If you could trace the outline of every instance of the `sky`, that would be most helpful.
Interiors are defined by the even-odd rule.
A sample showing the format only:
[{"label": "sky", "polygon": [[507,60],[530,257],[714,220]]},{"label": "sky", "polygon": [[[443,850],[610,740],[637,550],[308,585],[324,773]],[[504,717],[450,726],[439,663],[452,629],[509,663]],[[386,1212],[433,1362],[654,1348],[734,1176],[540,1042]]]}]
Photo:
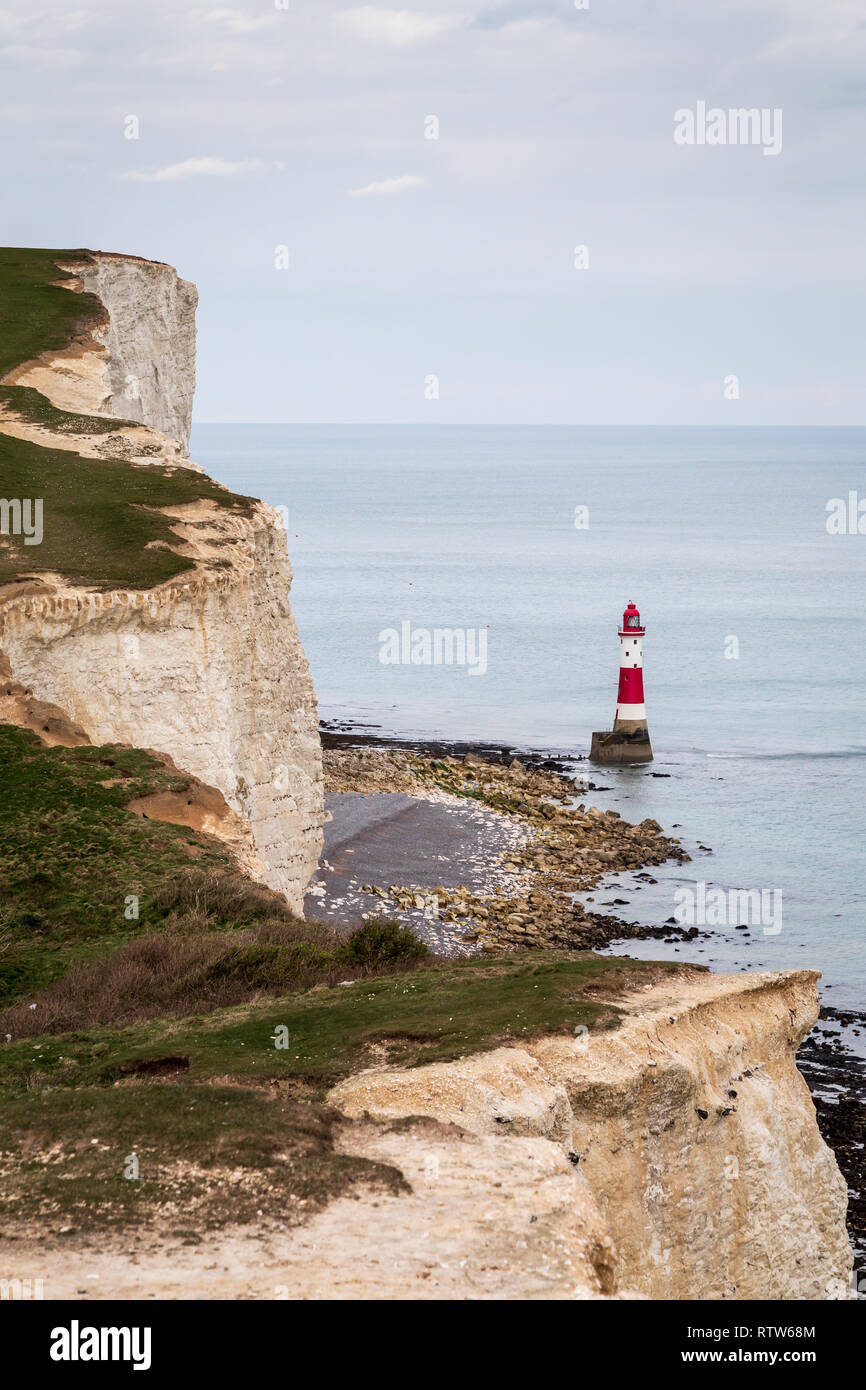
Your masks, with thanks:
[{"label": "sky", "polygon": [[[847,425],[864,423],[866,3],[842,0],[402,0],[394,7],[323,0],[248,0],[220,7],[174,0],[98,0],[83,4],[16,0],[0,5],[0,105],[3,135],[3,238],[8,245],[104,248],[167,261],[199,288],[197,422]],[[766,135],[740,128],[726,113],[742,107],[764,113]]]}]

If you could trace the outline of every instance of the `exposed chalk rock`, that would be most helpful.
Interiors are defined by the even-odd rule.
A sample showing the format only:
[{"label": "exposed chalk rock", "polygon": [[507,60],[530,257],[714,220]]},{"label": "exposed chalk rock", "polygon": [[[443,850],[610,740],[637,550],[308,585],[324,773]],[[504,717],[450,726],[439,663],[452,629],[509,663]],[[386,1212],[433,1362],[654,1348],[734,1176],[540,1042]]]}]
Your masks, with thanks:
[{"label": "exposed chalk rock", "polygon": [[[628,1016],[612,1031],[522,1041],[509,1062],[506,1049],[454,1062],[398,1071],[368,1071],[347,1079],[332,1091],[329,1099],[348,1114],[391,1118],[419,1113],[454,1123],[477,1135],[498,1134],[505,1148],[516,1133],[572,1153],[577,1162],[573,1201],[586,1219],[586,1192],[613,1243],[612,1276],[604,1290],[659,1299],[836,1299],[846,1297],[852,1258],[845,1225],[847,1186],[820,1135],[809,1091],[795,1064],[796,1048],[818,1016],[815,971],[732,976],[684,973],[618,1001]],[[496,1117],[510,1111],[515,1124],[499,1124]],[[499,1178],[494,1156],[488,1180]]]},{"label": "exposed chalk rock", "polygon": [[180,278],[171,266],[133,257],[94,252],[89,262],[72,266],[85,290],[96,295],[107,311],[107,322],[94,330],[94,338],[106,348],[106,395],[102,413],[143,423],[181,444],[184,455],[188,453],[195,383],[195,314],[198,298],[196,286]]},{"label": "exposed chalk rock", "polygon": [[[239,870],[254,880],[261,881],[265,874],[264,866],[258,858],[249,822],[232,810],[219,790],[190,777],[181,791],[164,790],[135,798],[125,804],[129,812],[148,819],[186,826],[220,840],[230,851]],[[160,754],[160,759],[171,771],[182,773],[167,754]]]},{"label": "exposed chalk rock", "polygon": [[372,1071],[353,1076],[332,1091],[331,1100],[353,1118],[367,1113],[379,1119],[400,1117],[409,1113],[451,1122],[477,1134],[545,1137],[571,1150],[572,1144],[572,1114],[564,1085],[550,1082],[540,1064],[520,1048],[504,1048],[449,1063],[432,1064],[407,1071]]},{"label": "exposed chalk rock", "polygon": [[66,713],[54,704],[36,699],[30,689],[13,678],[8,659],[0,650],[0,723],[9,724],[28,729],[37,735],[43,746],[75,747],[87,744],[89,740],[83,728],[70,721]]},{"label": "exposed chalk rock", "polygon": [[[199,1243],[176,1246],[167,1260],[164,1243],[137,1242],[133,1259],[123,1238],[71,1246],[69,1235],[63,1237],[63,1258],[52,1263],[51,1294],[56,1299],[75,1299],[83,1285],[93,1298],[103,1293],[117,1299],[168,1298],[330,1300],[589,1300],[613,1296],[612,1244],[591,1195],[559,1147],[539,1139],[512,1139],[507,1145],[494,1138],[449,1132],[449,1128],[421,1119],[389,1132],[371,1125],[353,1125],[345,1137],[353,1153],[398,1167],[412,1189],[399,1197],[362,1183],[301,1223],[273,1229],[271,1222],[204,1232]],[[21,1239],[10,1253],[13,1260],[22,1260]]]},{"label": "exposed chalk rock", "polygon": [[266,884],[284,893],[295,910],[301,911],[304,889],[316,866],[322,842],[324,803],[316,704],[311,678],[288,602],[291,573],[278,515],[261,504],[251,517],[236,517],[209,503],[196,508],[200,525],[207,513],[215,529],[229,528],[234,541],[231,565],[212,571],[205,561],[190,574],[148,590],[90,593],[55,582],[44,592],[0,602],[0,643],[16,676],[41,699],[57,704],[95,743],[124,742],[170,754],[179,767],[220,790],[231,807],[250,823]]},{"label": "exposed chalk rock", "polygon": [[823,1299],[846,1287],[852,1259],[845,1224],[848,1190],[832,1153],[820,1135],[809,1090],[795,1063],[796,1049],[818,1018],[817,972],[700,977],[647,992],[633,1016],[617,1031],[580,1042],[549,1038],[529,1048],[550,1078],[565,1086],[572,1105],[579,1162],[609,1224],[620,1255],[620,1269],[639,1290],[654,1298],[733,1298]]}]

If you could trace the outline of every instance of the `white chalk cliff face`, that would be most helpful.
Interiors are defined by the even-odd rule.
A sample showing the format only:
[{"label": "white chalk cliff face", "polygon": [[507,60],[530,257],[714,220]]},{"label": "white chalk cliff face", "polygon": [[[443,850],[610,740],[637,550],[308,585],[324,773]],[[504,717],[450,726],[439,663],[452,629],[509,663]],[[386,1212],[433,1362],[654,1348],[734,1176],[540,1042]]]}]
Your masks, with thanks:
[{"label": "white chalk cliff face", "polygon": [[58,261],[58,267],[72,276],[61,282],[71,293],[94,293],[104,307],[102,316],[64,348],[48,350],[7,372],[1,383],[33,388],[60,410],[125,422],[114,432],[95,435],[66,428],[61,435],[18,414],[13,407],[0,406],[0,430],[47,447],[74,451],[84,456],[124,458],[138,462],[178,462],[201,471],[189,459],[189,439],[195,382],[195,312],[198,294],[194,285],[179,278],[172,267],[138,258],[91,252],[87,261]]},{"label": "white chalk cliff face", "polygon": [[[0,643],[16,680],[31,688],[35,698],[57,704],[95,743],[124,742],[170,754],[178,766],[222,792],[231,808],[249,823],[264,882],[283,893],[298,912],[321,849],[324,814],[321,751],[314,689],[287,598],[292,577],[281,518],[272,508],[257,502],[249,515],[237,515],[209,500],[172,511],[178,551],[195,560],[195,568],[151,589],[92,592],[45,573],[0,595]],[[13,374],[17,382],[37,388],[61,409],[139,421],[141,425],[101,438],[102,451],[142,461],[188,463],[187,454],[194,376],[195,290],[169,267],[129,257],[93,253],[93,265],[77,265],[74,286],[99,295],[107,319],[66,353],[47,354]],[[0,428],[58,448],[78,448],[67,433],[56,438],[3,419]]]},{"label": "white chalk cliff face", "polygon": [[[494,1294],[568,1298],[613,1295],[659,1299],[842,1299],[848,1297],[852,1257],[846,1231],[847,1185],[820,1135],[807,1085],[795,1065],[795,1050],[818,1017],[815,971],[717,976],[687,970],[618,1001],[628,1015],[616,1030],[574,1037],[548,1037],[450,1063],[355,1074],[333,1089],[328,1100],[351,1117],[387,1121],[417,1115],[439,1123],[431,1179],[420,1189],[437,1210],[422,1251],[428,1268],[458,1264],[465,1292],[490,1288],[491,1247],[502,1244],[501,1190],[520,1198],[523,1232]],[[379,1230],[432,1220],[416,1199],[394,1198],[341,1213],[344,1242],[363,1224],[369,1249],[379,1240]],[[378,1138],[376,1152],[414,1175],[434,1148],[430,1133],[405,1130]],[[440,1169],[450,1175],[463,1171],[476,1203],[475,1223],[459,1243],[449,1238],[451,1188],[436,1181]],[[325,1251],[326,1214],[321,1235],[315,1221],[305,1232],[309,1245]],[[365,1297],[380,1297],[375,1280],[389,1278],[385,1269],[366,1273]],[[523,1169],[536,1164],[542,1192],[534,1190]],[[477,1170],[487,1162],[489,1182],[482,1186]]]},{"label": "white chalk cliff face", "polygon": [[95,253],[92,262],[75,267],[83,288],[98,297],[107,312],[107,324],[94,330],[94,338],[106,348],[105,374],[108,393],[102,413],[140,422],[178,442],[187,456],[195,385],[195,312],[198,300],[196,286],[180,278],[172,267],[130,257]]}]

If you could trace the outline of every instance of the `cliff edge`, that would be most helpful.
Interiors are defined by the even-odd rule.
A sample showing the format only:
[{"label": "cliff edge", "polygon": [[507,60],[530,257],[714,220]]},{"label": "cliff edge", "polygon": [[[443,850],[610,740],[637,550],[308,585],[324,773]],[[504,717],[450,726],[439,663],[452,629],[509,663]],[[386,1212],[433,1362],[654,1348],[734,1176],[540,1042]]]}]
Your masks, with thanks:
[{"label": "cliff edge", "polygon": [[[399,1070],[368,1070],[345,1079],[329,1094],[331,1103],[355,1120],[391,1122],[392,1129],[369,1133],[360,1152],[398,1164],[436,1218],[423,1249],[429,1269],[446,1263],[450,1208],[458,1200],[476,1213],[463,1238],[459,1283],[492,1293],[505,1290],[487,1266],[494,1245],[509,1243],[508,1297],[522,1279],[528,1296],[573,1297],[612,1295],[658,1299],[845,1299],[852,1261],[845,1224],[847,1186],[817,1127],[809,1089],[795,1065],[796,1049],[819,1015],[815,971],[731,976],[685,973],[645,987],[617,1001],[626,1014],[616,1030],[547,1037],[453,1062]],[[409,1210],[398,1196],[373,1209],[329,1213],[330,1223],[369,1223],[368,1249]],[[389,1296],[377,1283],[390,1277],[384,1269],[353,1274],[355,1296]],[[426,1117],[432,1127],[392,1127],[411,1116]],[[519,1216],[508,1198],[520,1197]]]},{"label": "cliff edge", "polygon": [[[817,1014],[816,974],[806,971],[724,977],[689,967],[529,953],[354,981],[227,1010],[218,1018],[156,1021],[146,1034],[78,1032],[61,1038],[63,1061],[51,1062],[52,1038],[41,1038],[39,1086],[54,1086],[50,1112],[34,1116],[33,1039],[12,1041],[1,1056],[10,1120],[0,1159],[17,1220],[0,1222],[0,1267],[17,1277],[47,1267],[46,1296],[101,1298],[469,1299],[846,1300],[850,1295],[851,1252],[845,1229],[846,1185],[819,1133],[809,1092],[795,1065],[796,1048]],[[135,1196],[135,1244],[108,1222],[98,1200],[117,1206],[116,1154],[140,1153],[144,1182]],[[176,1241],[178,1183],[184,1184],[184,1222],[201,1233],[195,1243]],[[280,1026],[292,1039],[282,1052],[272,1042]],[[77,1085],[64,1087],[62,1069],[73,1062]],[[199,1118],[193,1133],[182,1119],[194,1104]],[[91,1232],[70,1233],[88,1209]],[[104,1135],[105,1155],[93,1146],[93,1134]]]}]

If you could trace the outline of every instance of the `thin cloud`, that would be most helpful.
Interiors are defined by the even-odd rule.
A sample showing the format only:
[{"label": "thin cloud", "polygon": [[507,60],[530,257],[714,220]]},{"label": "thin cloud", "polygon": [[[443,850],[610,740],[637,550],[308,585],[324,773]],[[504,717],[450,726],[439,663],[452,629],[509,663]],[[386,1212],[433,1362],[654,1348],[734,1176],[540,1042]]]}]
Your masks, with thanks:
[{"label": "thin cloud", "polygon": [[27,65],[46,73],[59,72],[81,64],[86,61],[87,55],[83,50],[71,49],[50,48],[44,45],[14,44],[0,47],[0,57],[11,65]]},{"label": "thin cloud", "polygon": [[33,33],[42,36],[47,25],[53,38],[68,33],[76,32],[92,24],[96,18],[96,14],[83,10],[70,11],[62,14],[57,13],[55,6],[37,8],[28,0],[28,4],[16,14],[10,6],[4,6],[0,13],[0,37],[12,37]]},{"label": "thin cloud", "polygon": [[453,13],[418,13],[406,10],[385,9],[374,6],[363,6],[341,11],[334,17],[338,26],[355,36],[372,43],[400,47],[432,41],[467,25],[470,16]]},{"label": "thin cloud", "polygon": [[473,28],[500,30],[529,20],[566,19],[571,21],[575,7],[570,3],[563,5],[560,0],[501,0],[494,8],[481,11],[473,17]]},{"label": "thin cloud", "polygon": [[214,26],[234,35],[253,33],[272,28],[275,24],[280,22],[280,16],[276,14],[254,15],[246,11],[232,8],[215,8],[207,10],[194,10],[189,17],[199,25],[206,24]]},{"label": "thin cloud", "polygon": [[423,186],[424,180],[420,176],[408,175],[372,182],[367,185],[349,192],[350,197],[385,196],[398,194],[408,190]]},{"label": "thin cloud", "polygon": [[232,162],[216,157],[203,157],[191,159],[150,172],[129,171],[118,176],[124,180],[143,182],[173,182],[200,176],[211,176],[228,177],[259,172],[264,168],[262,160],[256,159]]}]

